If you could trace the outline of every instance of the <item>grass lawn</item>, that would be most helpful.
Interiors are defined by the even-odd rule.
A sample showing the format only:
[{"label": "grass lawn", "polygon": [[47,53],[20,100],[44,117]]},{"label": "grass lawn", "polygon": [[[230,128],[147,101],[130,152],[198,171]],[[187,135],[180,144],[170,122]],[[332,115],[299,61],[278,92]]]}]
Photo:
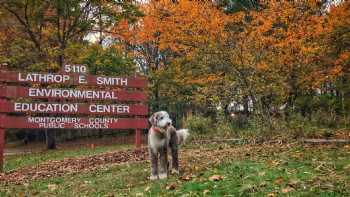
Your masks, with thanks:
[{"label": "grass lawn", "polygon": [[[350,146],[339,147],[327,146],[319,146],[309,147],[301,144],[287,145],[234,145],[200,146],[183,149],[181,155],[183,172],[181,176],[172,176],[166,180],[152,182],[147,180],[149,174],[148,161],[126,164],[105,166],[94,171],[33,181],[27,184],[17,185],[5,185],[0,183],[0,196],[11,196],[15,194],[19,196],[126,196],[252,196],[350,196]],[[61,158],[67,155],[57,157]]]}]

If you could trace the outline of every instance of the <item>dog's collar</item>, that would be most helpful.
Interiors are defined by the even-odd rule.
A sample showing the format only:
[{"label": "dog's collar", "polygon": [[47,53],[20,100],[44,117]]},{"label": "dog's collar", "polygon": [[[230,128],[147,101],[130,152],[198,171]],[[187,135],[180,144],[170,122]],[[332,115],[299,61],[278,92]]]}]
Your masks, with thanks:
[{"label": "dog's collar", "polygon": [[161,128],[152,126],[153,131],[158,132],[156,133],[161,133]]}]

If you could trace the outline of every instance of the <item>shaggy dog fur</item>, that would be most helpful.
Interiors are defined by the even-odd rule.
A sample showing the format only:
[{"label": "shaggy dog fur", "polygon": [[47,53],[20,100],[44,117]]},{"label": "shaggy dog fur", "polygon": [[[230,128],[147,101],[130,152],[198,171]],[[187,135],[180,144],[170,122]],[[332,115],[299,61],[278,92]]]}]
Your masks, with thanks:
[{"label": "shaggy dog fur", "polygon": [[[152,126],[149,130],[148,137],[149,152],[151,163],[151,173],[150,180],[163,179],[167,178],[168,174],[168,149],[170,149],[172,160],[170,164],[171,172],[179,174],[178,149],[178,145],[184,142],[189,135],[188,130],[186,129],[176,130],[172,125],[172,121],[170,118],[168,113],[164,111],[154,113],[149,120]],[[159,172],[158,170],[158,158],[160,162]]]}]

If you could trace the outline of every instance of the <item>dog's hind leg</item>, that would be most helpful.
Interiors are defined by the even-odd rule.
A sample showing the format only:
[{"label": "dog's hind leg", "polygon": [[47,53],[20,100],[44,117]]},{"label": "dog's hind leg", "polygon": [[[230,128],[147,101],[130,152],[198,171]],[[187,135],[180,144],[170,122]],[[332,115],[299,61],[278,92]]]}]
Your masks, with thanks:
[{"label": "dog's hind leg", "polygon": [[158,179],[158,155],[159,154],[155,153],[154,152],[150,147],[149,152],[151,163],[151,173],[150,180],[154,180]]},{"label": "dog's hind leg", "polygon": [[169,142],[169,146],[171,150],[172,161],[171,166],[171,173],[175,174],[179,174],[179,169],[178,152],[178,147],[177,136],[176,132],[172,132],[174,133],[171,133],[170,141]]},{"label": "dog's hind leg", "polygon": [[160,166],[159,177],[160,179],[164,179],[167,178],[168,166],[167,146],[165,146],[161,148],[159,152],[160,154]]}]

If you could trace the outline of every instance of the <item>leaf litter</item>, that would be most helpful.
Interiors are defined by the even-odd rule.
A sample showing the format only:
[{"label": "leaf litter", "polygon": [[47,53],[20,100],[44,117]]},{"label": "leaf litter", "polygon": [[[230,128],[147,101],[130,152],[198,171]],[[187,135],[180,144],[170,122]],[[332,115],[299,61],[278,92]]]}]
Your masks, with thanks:
[{"label": "leaf litter", "polygon": [[[212,173],[210,177],[217,176],[214,181],[220,181],[225,177],[220,177],[215,170],[216,165],[228,161],[246,159],[253,161],[264,162],[270,168],[281,167],[285,162],[286,157],[280,157],[274,158],[280,154],[290,157],[293,153],[298,156],[293,158],[296,160],[303,160],[305,151],[293,150],[290,146],[283,144],[265,144],[263,145],[249,145],[210,147],[200,146],[190,149],[181,149],[180,154],[182,166],[183,170],[177,184],[171,185],[167,185],[167,190],[176,190],[181,187],[181,182],[192,181],[199,179],[204,181],[210,179],[203,179],[202,175],[204,171],[209,171]],[[138,151],[131,150],[120,151],[79,158],[69,158],[59,161],[50,161],[36,166],[26,167],[9,172],[5,174],[0,174],[0,182],[20,184],[27,183],[32,180],[43,179],[50,177],[63,176],[67,174],[75,174],[84,171],[91,171],[107,167],[113,164],[130,163],[140,161],[148,162],[148,150],[145,148]],[[299,180],[286,180],[281,177],[272,180],[275,184],[281,186],[281,190],[275,192],[289,193],[305,184]],[[261,183],[261,185],[243,185],[240,192],[256,192],[259,187],[264,187],[269,183]],[[304,150],[314,151],[314,147],[310,147],[303,145]],[[263,177],[266,172],[261,172],[256,175]],[[210,191],[205,191],[202,195],[210,194]],[[150,190],[150,187],[146,187],[145,191]],[[347,151],[347,146],[341,149]],[[270,193],[271,197],[276,193]],[[324,146],[326,149],[331,147]],[[347,165],[343,166],[346,170]],[[311,185],[318,186],[316,183]],[[248,157],[245,153],[249,153]],[[322,165],[321,170],[324,170]],[[148,172],[148,169],[143,170]]]},{"label": "leaf litter", "polygon": [[19,169],[4,173],[0,173],[0,183],[15,184],[22,184],[34,180],[63,176],[69,174],[75,174],[84,171],[91,171],[100,168],[106,167],[106,165],[119,164],[128,162],[132,162],[143,161],[147,159],[148,152],[146,148],[142,149],[136,150],[126,150],[106,153],[95,155],[78,158],[68,158],[61,160],[48,161],[44,163],[35,166],[31,166],[25,167]]}]

